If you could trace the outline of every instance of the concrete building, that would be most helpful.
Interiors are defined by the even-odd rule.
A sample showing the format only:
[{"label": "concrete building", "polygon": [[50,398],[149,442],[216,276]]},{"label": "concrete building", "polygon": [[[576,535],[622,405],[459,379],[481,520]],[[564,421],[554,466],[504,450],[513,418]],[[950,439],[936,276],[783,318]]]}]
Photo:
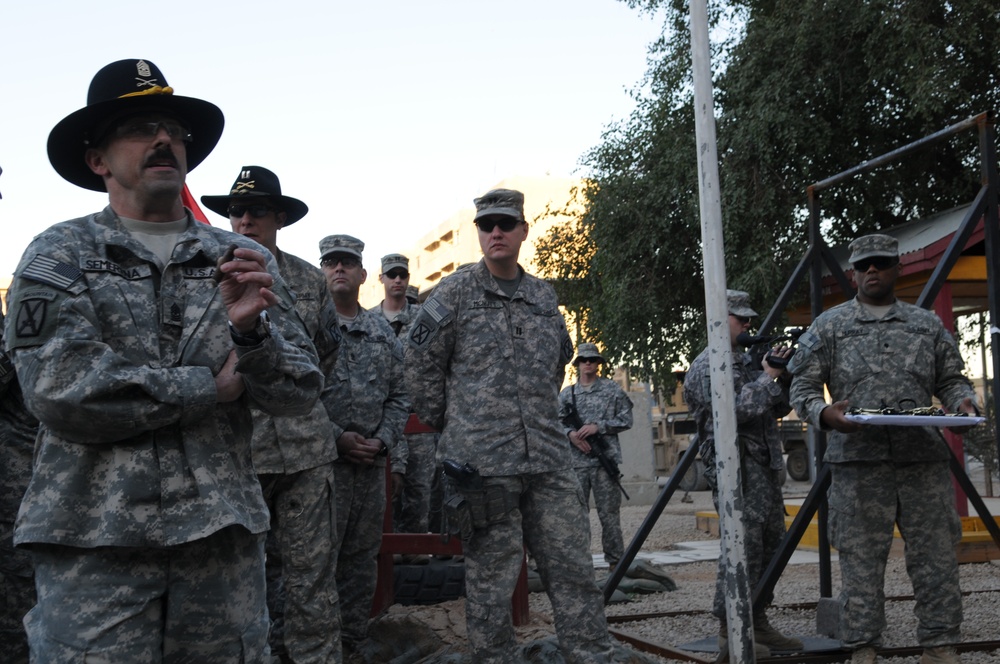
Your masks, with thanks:
[{"label": "concrete building", "polygon": [[[475,209],[471,199],[467,205],[436,225],[413,245],[394,249],[408,257],[411,275],[410,282],[423,293],[463,264],[478,262],[482,255],[474,222]],[[525,216],[529,224],[529,233],[520,255],[520,263],[530,272],[535,272],[533,261],[535,252],[534,242],[545,235],[553,225],[567,221],[568,217],[561,215],[546,215],[546,209],[559,210],[565,208],[570,200],[572,188],[582,184],[582,180],[559,177],[511,177],[501,181],[489,189],[502,188],[519,190],[525,194]],[[360,291],[360,302],[367,308],[377,306],[383,298],[384,291],[376,273],[371,275]]]}]

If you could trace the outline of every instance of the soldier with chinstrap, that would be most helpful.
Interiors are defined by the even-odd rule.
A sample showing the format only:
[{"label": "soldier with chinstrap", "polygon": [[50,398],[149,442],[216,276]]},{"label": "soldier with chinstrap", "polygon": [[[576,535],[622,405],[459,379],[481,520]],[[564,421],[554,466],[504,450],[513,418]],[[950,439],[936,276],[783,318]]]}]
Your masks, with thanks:
[{"label": "soldier with chinstrap", "polygon": [[468,505],[473,517],[463,545],[466,562],[466,623],[475,662],[521,662],[516,651],[510,601],[527,545],[553,605],[555,625],[563,655],[569,663],[611,661],[612,653],[601,594],[596,584],[589,548],[586,502],[571,466],[569,444],[558,415],[558,392],[573,349],[552,286],[526,273],[517,263],[520,248],[527,235],[523,193],[498,188],[475,200],[478,236],[484,256],[479,263],[443,279],[422,308],[410,331],[406,362],[407,385],[421,421],[442,429],[437,458],[477,469],[453,487],[459,499]]},{"label": "soldier with chinstrap", "polygon": [[39,602],[25,619],[34,661],[81,661],[92,656],[115,662],[198,661],[268,662],[263,543],[269,519],[251,459],[251,404],[277,415],[304,414],[312,408],[323,382],[311,341],[280,321],[293,302],[273,260],[255,242],[196,221],[180,202],[185,176],[209,154],[222,132],[223,115],[216,105],[175,94],[152,62],[130,59],[101,68],[91,83],[86,107],[66,117],[50,132],[49,159],[61,177],[88,190],[107,191],[110,205],[100,212],[52,226],[32,240],[15,272],[5,333],[29,409],[40,421],[32,475],[16,524],[15,544],[32,548]]}]

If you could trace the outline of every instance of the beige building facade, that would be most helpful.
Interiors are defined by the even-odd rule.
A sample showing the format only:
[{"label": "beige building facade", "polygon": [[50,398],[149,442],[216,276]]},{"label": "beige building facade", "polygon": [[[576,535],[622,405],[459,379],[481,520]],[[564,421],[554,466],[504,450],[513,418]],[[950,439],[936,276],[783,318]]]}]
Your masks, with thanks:
[{"label": "beige building facade", "polygon": [[[468,204],[434,227],[411,246],[394,250],[408,257],[411,275],[410,284],[416,286],[422,294],[463,264],[479,262],[482,254],[474,221],[475,208],[471,199]],[[547,210],[563,210],[569,205],[573,188],[582,185],[582,181],[574,178],[550,177],[512,177],[503,180],[492,187],[518,190],[525,194],[525,216],[529,224],[528,239],[522,247],[519,262],[529,272],[534,273],[535,241],[544,236],[554,224],[568,222],[568,216],[546,214]],[[377,273],[369,275],[369,279],[361,286],[360,299],[363,306],[370,308],[377,306],[383,298],[384,292]]]}]

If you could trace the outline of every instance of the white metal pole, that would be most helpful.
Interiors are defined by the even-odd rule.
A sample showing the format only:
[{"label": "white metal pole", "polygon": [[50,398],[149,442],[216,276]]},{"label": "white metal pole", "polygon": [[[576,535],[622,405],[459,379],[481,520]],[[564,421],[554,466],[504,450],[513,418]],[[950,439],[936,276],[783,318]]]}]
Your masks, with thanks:
[{"label": "white metal pole", "polygon": [[722,555],[725,562],[725,588],[730,662],[755,662],[753,642],[752,608],[745,553],[745,534],[742,517],[742,492],[737,438],[731,340],[729,332],[723,233],[709,40],[707,21],[707,0],[691,0],[690,7],[696,137],[698,153],[700,215],[702,228],[705,291],[714,429],[715,433]]}]

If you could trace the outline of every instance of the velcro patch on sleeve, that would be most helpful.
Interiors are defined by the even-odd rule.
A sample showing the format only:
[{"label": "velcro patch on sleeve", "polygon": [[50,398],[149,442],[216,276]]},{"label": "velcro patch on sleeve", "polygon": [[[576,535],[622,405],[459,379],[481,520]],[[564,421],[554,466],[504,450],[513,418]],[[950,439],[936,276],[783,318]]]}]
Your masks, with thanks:
[{"label": "velcro patch on sleeve", "polygon": [[67,289],[78,279],[83,275],[80,269],[74,266],[43,255],[37,254],[18,276],[46,284],[63,290]]}]

